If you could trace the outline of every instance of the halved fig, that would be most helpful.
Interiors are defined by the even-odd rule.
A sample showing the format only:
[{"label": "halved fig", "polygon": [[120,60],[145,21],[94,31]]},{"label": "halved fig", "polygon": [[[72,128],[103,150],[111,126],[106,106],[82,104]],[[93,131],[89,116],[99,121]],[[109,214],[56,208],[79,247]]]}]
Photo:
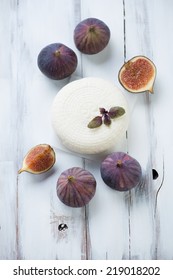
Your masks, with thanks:
[{"label": "halved fig", "polygon": [[144,56],[135,56],[124,64],[121,68],[118,75],[119,81],[124,88],[130,92],[135,93],[139,93],[147,91],[151,93],[153,93],[153,87],[156,75],[156,68],[153,62],[148,58]]},{"label": "halved fig", "polygon": [[24,171],[34,174],[40,174],[49,170],[54,165],[56,158],[55,153],[53,149],[50,145],[46,144],[39,144],[30,149],[29,151],[24,158],[23,162],[22,167],[18,172],[19,174]]}]

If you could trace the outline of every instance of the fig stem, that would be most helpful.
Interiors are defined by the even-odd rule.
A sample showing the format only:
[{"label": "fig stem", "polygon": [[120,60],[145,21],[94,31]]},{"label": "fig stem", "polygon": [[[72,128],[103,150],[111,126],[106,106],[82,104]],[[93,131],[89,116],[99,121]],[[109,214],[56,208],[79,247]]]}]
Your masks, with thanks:
[{"label": "fig stem", "polygon": [[56,50],[54,54],[55,54],[56,57],[60,56],[61,52],[58,50]]},{"label": "fig stem", "polygon": [[89,31],[90,32],[95,32],[95,26],[93,25],[94,26],[90,26]]},{"label": "fig stem", "polygon": [[122,161],[121,160],[117,160],[117,167],[121,167],[122,165]]},{"label": "fig stem", "polygon": [[149,91],[149,93],[153,94],[154,93],[153,89],[153,85],[148,91]]},{"label": "fig stem", "polygon": [[21,172],[26,171],[22,168],[18,170],[18,174],[23,173]]},{"label": "fig stem", "polygon": [[74,176],[70,175],[66,178],[68,178],[68,181],[74,182],[75,180]]}]

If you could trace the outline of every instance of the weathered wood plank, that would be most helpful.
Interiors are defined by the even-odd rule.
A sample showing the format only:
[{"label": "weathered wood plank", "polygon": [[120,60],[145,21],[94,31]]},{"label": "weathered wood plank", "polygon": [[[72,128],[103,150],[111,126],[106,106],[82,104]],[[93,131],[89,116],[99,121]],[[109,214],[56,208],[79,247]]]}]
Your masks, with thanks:
[{"label": "weathered wood plank", "polygon": [[[128,93],[129,98],[129,102],[133,103],[133,109],[131,115],[131,123],[128,132],[128,152],[140,162],[143,170],[143,181],[140,187],[130,192],[129,200],[130,234],[130,259],[150,259],[154,258],[154,250],[153,246],[155,239],[154,211],[155,197],[153,193],[152,164],[152,160],[154,152],[151,148],[151,126],[153,119],[151,112],[150,105],[152,96],[146,93],[135,95]],[[137,55],[145,55],[153,60],[152,53],[153,53],[151,37],[152,31],[152,3],[149,1],[137,1],[124,1],[125,7],[125,47],[126,51],[125,56],[126,61]]]},{"label": "weathered wood plank", "polygon": [[[172,117],[172,99],[171,68],[173,40],[172,33],[173,20],[172,15],[173,4],[171,0],[145,1],[140,0],[104,1],[69,0],[59,1],[54,0],[48,1],[10,1],[0,0],[0,60],[1,64],[0,73],[0,88],[1,92],[0,115],[0,259],[173,259],[173,250],[172,235],[173,229],[172,214],[172,176],[171,163],[173,130],[170,124]],[[107,187],[102,181],[99,168],[104,155],[95,157],[90,156],[85,159],[80,155],[69,153],[61,144],[55,135],[51,126],[50,113],[53,100],[59,89],[78,77],[96,76],[110,80],[120,87],[128,99],[131,112],[131,119],[127,135],[117,148],[117,150],[127,151],[141,163],[144,175],[142,185],[128,193],[118,193]],[[81,209],[72,209],[62,204],[56,196],[56,182],[61,172],[71,166],[81,166],[92,172],[97,181],[97,192],[90,204]],[[146,55],[154,61],[157,67],[157,76],[154,95],[143,94],[135,95],[128,93],[119,85],[117,77],[118,71],[124,61],[138,54]],[[42,47],[52,42],[62,42],[75,50],[78,56],[78,68],[72,77],[61,81],[52,81],[43,76],[37,66],[37,56]],[[107,48],[100,54],[93,56],[83,55],[76,50],[73,40],[73,31],[78,21],[88,17],[96,17],[102,19],[111,29],[111,39]],[[21,166],[23,157],[30,147],[40,143],[49,143],[56,149],[57,161],[55,167],[48,173],[36,176],[26,173],[17,176],[17,171]],[[152,179],[152,169],[157,169],[159,176],[156,180]],[[65,224],[66,228],[62,229],[61,225]]]},{"label": "weathered wood plank", "polygon": [[15,1],[2,1],[0,3],[0,42],[1,40],[0,49],[0,65],[1,63],[0,72],[0,229],[0,259],[16,259],[18,255],[18,194],[16,170],[17,155],[16,148],[16,127],[17,119],[15,111],[17,107],[16,94],[17,96],[16,77],[17,59],[16,55],[17,51],[16,40],[16,5]]},{"label": "weathered wood plank", "polygon": [[[59,143],[53,132],[51,125],[50,113],[52,104],[54,97],[60,88],[69,82],[69,78],[62,81],[52,81],[47,78],[38,70],[37,63],[37,56],[40,50],[49,43],[57,42],[61,42],[73,48],[73,30],[75,26],[75,11],[72,1],[50,1],[45,1],[40,5],[40,1],[31,1],[19,2],[18,11],[18,36],[19,52],[18,63],[20,66],[18,73],[19,78],[18,87],[21,102],[18,113],[22,118],[19,128],[21,132],[19,139],[20,147],[19,153],[21,162],[24,155],[30,147],[40,143],[47,143],[59,148]],[[20,246],[20,257],[23,259],[77,259],[86,258],[86,253],[82,246],[85,244],[85,228],[84,209],[73,209],[65,206],[56,198],[56,182],[61,172],[62,171],[73,166],[83,166],[82,159],[63,154],[59,151],[57,154],[57,164],[54,174],[50,173],[46,175],[34,177],[29,174],[22,174],[19,177],[19,224]],[[65,232],[57,230],[60,223],[66,223],[68,228]],[[40,10],[40,13],[35,12]]]},{"label": "weathered wood plank", "polygon": [[126,199],[125,194],[117,192],[113,190],[104,184],[101,178],[99,169],[100,163],[99,161],[96,162],[86,161],[86,168],[92,172],[97,179],[97,191],[95,196],[90,203],[89,208],[89,224],[90,236],[92,252],[92,259],[128,259],[129,241],[127,237],[129,229],[128,226],[128,210],[126,206],[125,199]]},{"label": "weathered wood plank", "polygon": [[17,49],[16,44],[16,21],[15,4],[9,1],[2,1],[0,3],[0,36],[1,40],[0,49],[0,61],[1,65],[0,74],[0,95],[1,99],[0,106],[0,133],[1,137],[0,154],[0,159],[3,161],[13,161],[16,154],[14,147],[16,143],[15,131],[16,127],[16,116],[15,112],[16,106],[16,70],[16,65],[17,59],[16,55]]},{"label": "weathered wood plank", "polygon": [[157,68],[157,81],[155,89],[156,94],[155,94],[153,102],[153,107],[154,125],[156,134],[155,143],[155,150],[157,151],[155,160],[153,164],[159,175],[158,179],[154,181],[154,186],[157,190],[156,211],[156,216],[157,226],[156,231],[157,235],[156,246],[156,259],[173,259],[173,251],[172,234],[173,230],[172,207],[172,199],[173,195],[172,182],[172,155],[173,151],[172,146],[172,141],[173,131],[171,123],[172,117],[172,63],[173,55],[172,51],[173,45],[173,20],[172,16],[173,6],[173,2],[169,0],[166,2],[161,0],[156,3],[154,0],[153,13],[154,23],[153,32],[153,37],[154,57]]},{"label": "weathered wood plank", "polygon": [[[129,26],[126,33],[127,37],[127,50],[128,58],[137,54],[142,54],[152,58],[157,67],[157,74],[155,86],[155,94],[151,96],[144,96],[144,104],[138,101],[141,96],[138,96],[134,111],[135,115],[133,121],[133,129],[135,124],[135,118],[140,114],[139,123],[141,120],[141,105],[146,108],[145,117],[141,123],[141,133],[139,127],[138,134],[143,136],[138,138],[139,145],[130,145],[131,148],[135,147],[135,152],[137,156],[141,157],[141,161],[145,169],[146,178],[143,190],[146,190],[146,198],[143,200],[144,193],[138,197],[139,204],[134,207],[133,203],[134,212],[131,218],[134,237],[132,249],[134,256],[141,258],[149,258],[153,259],[164,258],[172,259],[172,251],[170,233],[172,230],[172,222],[167,223],[167,227],[165,227],[165,214],[170,212],[170,207],[169,198],[171,195],[171,188],[169,188],[169,195],[166,194],[165,189],[168,190],[170,178],[165,185],[165,165],[170,166],[169,155],[165,162],[165,157],[171,144],[164,141],[164,139],[170,139],[170,131],[167,126],[163,122],[163,115],[158,113],[165,111],[166,115],[170,110],[168,105],[170,97],[165,97],[169,95],[171,86],[169,82],[170,79],[164,70],[170,65],[168,63],[163,70],[164,64],[166,46],[172,42],[172,37],[168,36],[171,32],[171,8],[172,2],[169,2],[165,5],[163,1],[157,2],[145,1],[145,3],[141,1],[134,1],[134,5],[130,6],[126,0],[126,25]],[[155,168],[160,176],[155,180],[152,180],[151,170]],[[142,232],[147,233],[147,238],[145,238],[145,247],[140,238]],[[142,214],[138,219],[136,215],[138,205],[142,208]],[[168,50],[166,59],[170,60],[170,54]],[[165,207],[161,204],[158,204],[163,198]],[[167,15],[167,20],[164,22],[164,15]],[[143,160],[149,158],[147,164]],[[170,172],[166,167],[168,177]],[[135,229],[135,224],[138,224],[138,228]],[[133,46],[131,43],[132,41],[136,43]],[[137,223],[141,219],[143,223]],[[140,103],[140,108],[136,109]],[[141,151],[141,146],[145,153]],[[147,144],[148,149],[144,148]],[[160,214],[162,218],[160,223]],[[163,98],[163,90],[165,93]],[[162,125],[165,131],[163,132]],[[134,140],[131,137],[131,142]],[[170,73],[170,69],[167,73]],[[167,237],[165,238],[165,232]]]},{"label": "weathered wood plank", "polygon": [[18,241],[18,234],[17,230],[18,230],[17,224],[18,220],[17,214],[17,210],[18,205],[17,200],[16,177],[15,173],[16,173],[14,162],[8,161],[0,161],[0,259],[10,259],[12,260],[17,258]]},{"label": "weathered wood plank", "polygon": [[[126,205],[126,195],[114,191],[105,185],[100,175],[100,164],[106,154],[101,157],[97,157],[97,161],[86,160],[86,169],[90,170],[95,176],[97,179],[97,191],[95,196],[89,205],[89,230],[90,234],[92,259],[121,259],[128,258],[129,254],[129,243],[128,236],[129,232],[128,223],[128,209]],[[100,77],[109,80],[119,87],[117,76],[118,71],[124,59],[124,45],[123,22],[123,5],[122,1],[115,1],[111,2],[111,9],[108,3],[98,1],[82,1],[81,10],[81,19],[84,19],[88,17],[95,17],[101,19],[109,26],[111,33],[111,38],[108,47],[100,53],[94,56],[82,55],[83,76],[91,76]],[[126,137],[124,134],[124,138],[116,149],[117,150],[126,151]]]},{"label": "weathered wood plank", "polygon": [[[43,176],[41,175],[34,177],[30,174],[21,174],[20,181],[20,194],[19,207],[20,211],[19,215],[20,227],[20,241],[21,255],[23,259],[68,259],[79,259],[83,258],[82,243],[84,240],[83,234],[84,228],[84,216],[83,209],[73,209],[62,204],[57,197],[56,192],[56,183],[62,171],[74,166],[82,166],[82,159],[72,156],[63,152],[57,151],[57,162],[53,170]],[[66,231],[59,229],[60,224],[66,224],[67,228]]]}]

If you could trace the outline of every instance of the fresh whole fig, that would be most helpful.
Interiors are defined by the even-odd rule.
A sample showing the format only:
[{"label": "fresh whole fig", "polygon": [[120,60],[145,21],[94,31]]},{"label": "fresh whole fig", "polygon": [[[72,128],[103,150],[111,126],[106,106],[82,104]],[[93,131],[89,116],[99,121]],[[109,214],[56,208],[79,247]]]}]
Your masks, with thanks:
[{"label": "fresh whole fig", "polygon": [[88,171],[82,168],[78,167],[73,167],[62,172],[57,182],[57,188],[56,186],[57,195],[62,202],[68,206],[75,207],[82,207],[89,203],[89,202],[93,197],[95,195],[96,187],[96,181],[93,175]]},{"label": "fresh whole fig", "polygon": [[59,80],[63,79],[69,76],[76,70],[77,64],[77,57],[74,51],[68,47],[63,44],[59,43],[53,43],[43,48],[40,52],[38,56],[37,63],[40,70],[40,71],[50,79]]},{"label": "fresh whole fig", "polygon": [[101,172],[101,176],[104,182],[110,187],[118,191],[127,191],[135,187],[141,182],[142,176],[142,170],[140,165],[138,161],[127,154],[123,152],[115,152],[109,155],[102,161],[100,170]]},{"label": "fresh whole fig", "polygon": [[18,172],[19,174],[24,171],[35,174],[40,174],[45,172],[52,168],[56,160],[55,152],[51,146],[47,144],[39,144],[30,149],[29,151],[24,158],[23,162],[22,167]]},{"label": "fresh whole fig", "polygon": [[102,21],[96,18],[87,18],[79,23],[76,27],[74,31],[74,41],[76,46],[78,50],[85,54],[96,54],[102,51],[107,45],[110,39],[110,30],[108,26]]}]

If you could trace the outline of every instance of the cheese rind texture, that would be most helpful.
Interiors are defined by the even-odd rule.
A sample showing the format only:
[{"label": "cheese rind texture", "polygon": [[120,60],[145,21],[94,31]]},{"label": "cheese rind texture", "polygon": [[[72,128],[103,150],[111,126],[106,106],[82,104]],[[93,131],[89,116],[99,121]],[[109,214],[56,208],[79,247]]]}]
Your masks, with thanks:
[{"label": "cheese rind texture", "polygon": [[[129,121],[129,111],[126,99],[121,91],[112,83],[106,80],[92,77],[87,77],[70,83],[63,87],[57,94],[53,102],[51,115],[52,123],[55,132],[65,147],[72,151],[83,154],[96,154],[104,152],[115,146],[117,141],[123,136],[125,136]],[[88,128],[88,123],[95,117],[100,115],[99,108],[104,108],[107,110],[115,106],[119,106],[125,108],[125,114],[118,118],[112,119],[110,127],[103,124],[100,127],[92,129]]]}]

